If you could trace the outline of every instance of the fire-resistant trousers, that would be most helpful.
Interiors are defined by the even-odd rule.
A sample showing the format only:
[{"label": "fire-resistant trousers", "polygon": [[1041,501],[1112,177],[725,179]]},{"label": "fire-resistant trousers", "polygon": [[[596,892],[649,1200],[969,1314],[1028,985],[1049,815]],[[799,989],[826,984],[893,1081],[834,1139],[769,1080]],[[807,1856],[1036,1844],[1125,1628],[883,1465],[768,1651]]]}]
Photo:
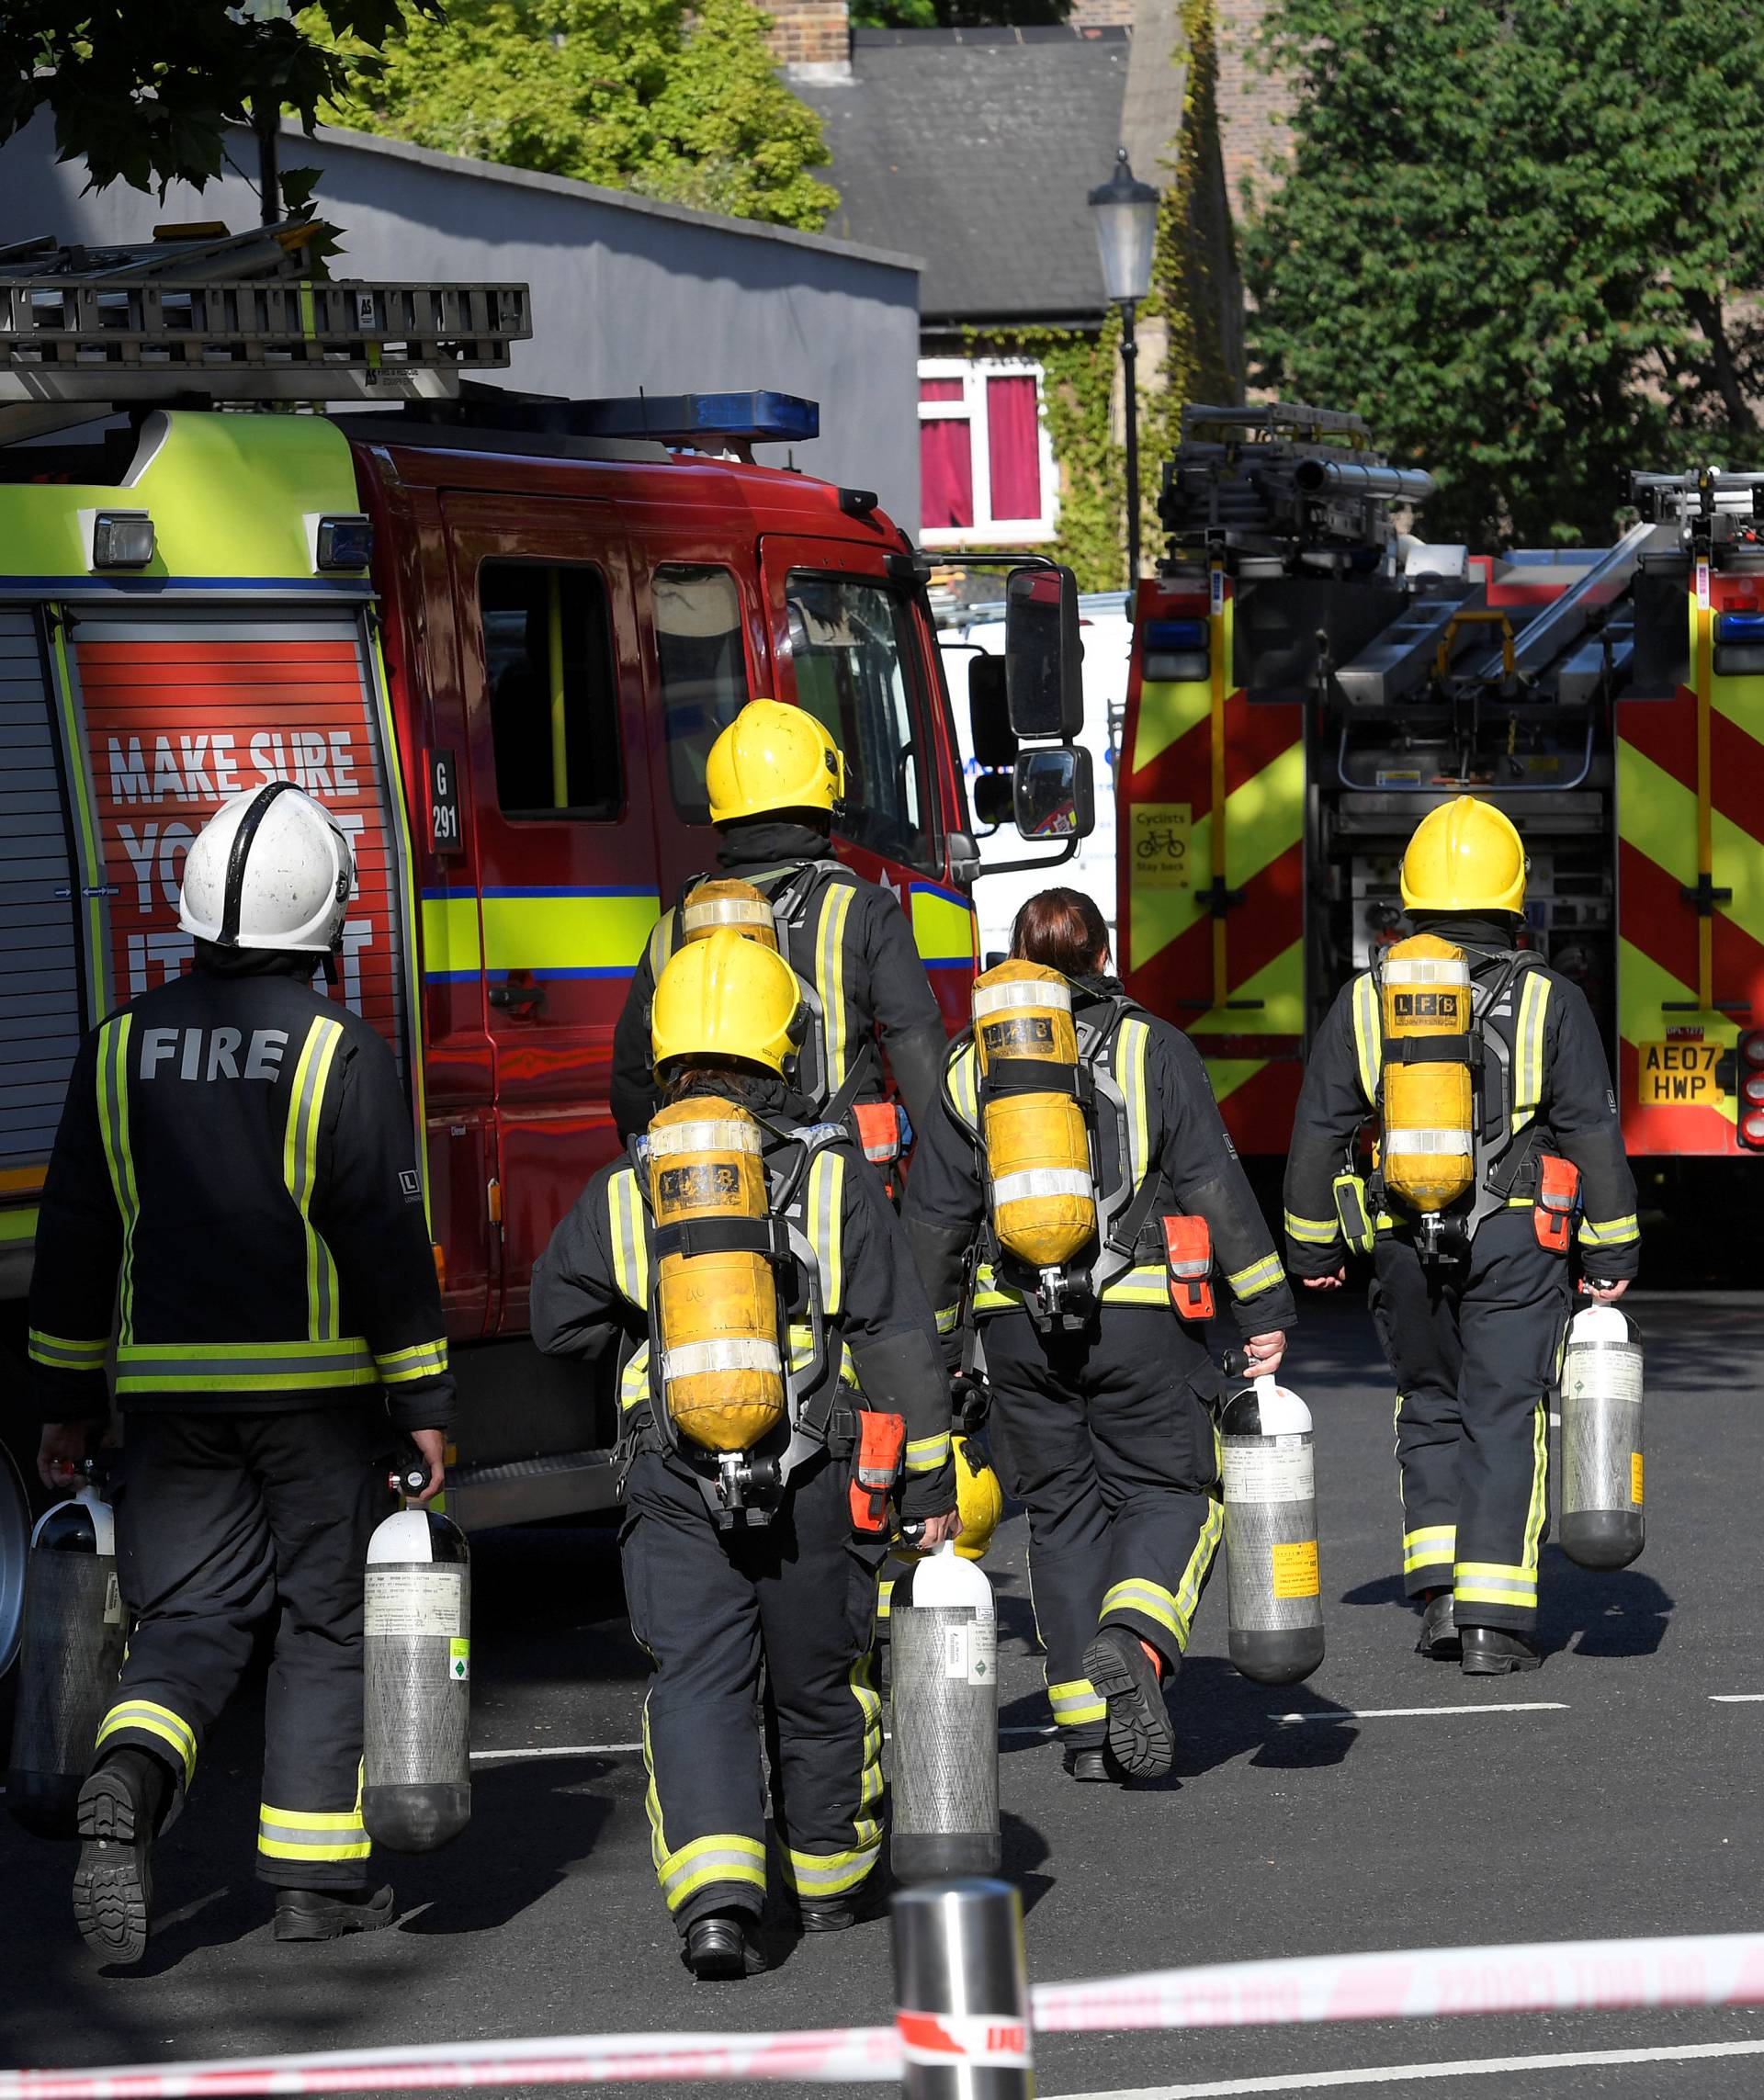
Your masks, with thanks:
[{"label": "fire-resistant trousers", "polygon": [[1026,1315],[1008,1313],[989,1318],[982,1331],[992,1405],[988,1433],[1004,1486],[1027,1507],[1032,1595],[1053,1715],[1065,1743],[1077,1747],[1101,1744],[1106,1735],[1106,1708],[1083,1673],[1081,1657],[1100,1624],[1122,1623],[1154,1648],[1172,1672],[1179,1667],[1224,1527],[1212,1417],[1193,1382],[1208,1377],[1205,1355],[1170,1310],[1104,1306],[1088,1331],[1039,1335]]},{"label": "fire-resistant trousers", "polygon": [[767,1880],[765,1763],[780,1875],[803,1902],[847,1896],[863,1885],[880,1856],[884,1814],[880,1708],[871,1658],[879,1550],[852,1538],[847,1466],[822,1455],[794,1473],[770,1524],[718,1530],[696,1482],[681,1462],[653,1450],[639,1455],[628,1477],[621,1556],[631,1628],[655,1666],[643,1710],[653,1862],[677,1930],[712,1911],[763,1912]]},{"label": "fire-resistant trousers", "polygon": [[369,1844],[361,1819],[364,1565],[370,1532],[390,1506],[382,1458],[391,1440],[382,1408],[353,1404],[285,1413],[129,1412],[116,1506],[119,1586],[133,1625],[117,1697],[98,1731],[99,1756],[129,1744],[152,1752],[176,1773],[181,1794],[193,1778],[205,1736],[241,1680],[260,1626],[272,1625],[274,1648],[266,1691],[265,1764],[257,1851],[257,1878],[280,1887],[361,1887],[368,1878]]},{"label": "fire-resistant trousers", "polygon": [[1539,1553],[1548,1519],[1548,1397],[1556,1379],[1570,1309],[1569,1259],[1539,1245],[1529,1207],[1495,1214],[1476,1233],[1467,1259],[1426,1266],[1406,1233],[1379,1235],[1369,1302],[1396,1385],[1396,1437],[1403,1514],[1403,1573],[1408,1594],[1453,1587],[1457,1622],[1529,1632],[1536,1622]]}]

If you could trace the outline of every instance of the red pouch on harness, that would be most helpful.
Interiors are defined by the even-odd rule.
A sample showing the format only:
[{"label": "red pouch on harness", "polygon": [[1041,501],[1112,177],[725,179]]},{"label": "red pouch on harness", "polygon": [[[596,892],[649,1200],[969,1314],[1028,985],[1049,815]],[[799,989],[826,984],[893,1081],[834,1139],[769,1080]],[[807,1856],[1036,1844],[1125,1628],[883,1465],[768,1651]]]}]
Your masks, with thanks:
[{"label": "red pouch on harness", "polygon": [[1209,1321],[1215,1313],[1211,1282],[1212,1255],[1209,1226],[1203,1217],[1178,1214],[1162,1218],[1170,1298],[1180,1316],[1190,1321]]},{"label": "red pouch on harness", "polygon": [[892,1101],[856,1104],[854,1111],[858,1135],[865,1157],[874,1163],[884,1166],[899,1156],[899,1130],[896,1109]]},{"label": "red pouch on harness", "polygon": [[1579,1169],[1569,1160],[1545,1153],[1539,1156],[1539,1183],[1533,1211],[1534,1229],[1539,1245],[1548,1250],[1566,1254],[1568,1248],[1573,1215],[1577,1205],[1580,1179]]},{"label": "red pouch on harness", "polygon": [[906,1442],[906,1423],[901,1416],[865,1409],[858,1414],[859,1440],[853,1459],[853,1475],[849,1491],[853,1530],[864,1536],[884,1535],[888,1528],[888,1497],[903,1465]]}]

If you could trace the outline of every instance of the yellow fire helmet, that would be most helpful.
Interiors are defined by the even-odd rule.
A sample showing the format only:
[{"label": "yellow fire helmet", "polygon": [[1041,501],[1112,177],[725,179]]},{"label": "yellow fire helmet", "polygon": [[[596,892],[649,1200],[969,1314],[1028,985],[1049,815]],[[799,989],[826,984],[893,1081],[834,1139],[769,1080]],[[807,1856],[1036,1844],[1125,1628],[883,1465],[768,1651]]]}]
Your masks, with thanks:
[{"label": "yellow fire helmet", "polygon": [[681,947],[669,961],[657,982],[651,1011],[651,1044],[656,1070],[681,1057],[710,1056],[745,1060],[781,1075],[801,1037],[805,1016],[796,973],[775,951],[727,927]]},{"label": "yellow fire helmet", "polygon": [[1401,895],[1404,907],[1409,910],[1521,912],[1524,903],[1528,864],[1522,841],[1510,819],[1492,805],[1465,795],[1433,810],[1417,827],[1401,863]]},{"label": "yellow fire helmet", "polygon": [[804,708],[764,698],[752,699],[717,739],[708,753],[706,776],[711,819],[716,824],[794,808],[831,809],[845,790],[844,759],[820,721]]},{"label": "yellow fire helmet", "polygon": [[[955,1544],[957,1555],[975,1562],[982,1559],[1003,1516],[1003,1491],[984,1444],[957,1434],[951,1438],[957,1485],[957,1508],[963,1528]],[[922,1551],[903,1545],[897,1536],[891,1553],[897,1560],[912,1561],[924,1557]]]}]

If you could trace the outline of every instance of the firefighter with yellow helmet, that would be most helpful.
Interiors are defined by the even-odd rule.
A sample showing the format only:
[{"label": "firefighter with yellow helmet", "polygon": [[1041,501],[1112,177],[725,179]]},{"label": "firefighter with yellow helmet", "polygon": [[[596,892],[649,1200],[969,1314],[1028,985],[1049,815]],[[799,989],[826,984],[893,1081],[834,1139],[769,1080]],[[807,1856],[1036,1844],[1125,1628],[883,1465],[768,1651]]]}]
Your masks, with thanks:
[{"label": "firefighter with yellow helmet", "polygon": [[852,1124],[868,1157],[884,1166],[900,1149],[893,1107],[885,1101],[877,1036],[912,1125],[921,1126],[934,1099],[947,1035],[908,920],[894,897],[834,859],[831,832],[834,807],[845,793],[845,760],[830,733],[808,709],[764,698],[749,701],[709,749],[706,772],[709,813],[718,835],[717,877],[695,876],[657,924],[638,965],[615,1036],[610,1102],[621,1137],[645,1129],[658,1100],[649,1044],[650,1015],[657,981],[672,954],[718,926],[752,932],[775,945],[801,981],[808,1023],[792,1055],[790,1076],[803,1112]]},{"label": "firefighter with yellow helmet", "polygon": [[792,1123],[785,1072],[804,1024],[797,979],[773,949],[726,926],[674,953],[658,977],[651,1015],[653,1062],[664,1100],[626,1157],[594,1176],[533,1270],[532,1333],[554,1355],[617,1354],[626,1524],[620,1549],[633,1630],[654,1665],[643,1724],[654,1862],[687,1966],[701,1979],[742,1977],[765,1966],[755,1934],[768,1886],[764,1775],[769,1765],[777,1870],[806,1931],[848,1926],[884,1840],[880,1706],[869,1666],[876,1570],[896,1519],[932,1546],[957,1533],[948,1397],[933,1316],[895,1213],[842,1128]]},{"label": "firefighter with yellow helmet", "polygon": [[[1283,1191],[1289,1268],[1314,1290],[1341,1284],[1350,1250],[1372,1256],[1371,1309],[1396,1384],[1405,1585],[1422,1610],[1419,1653],[1477,1675],[1535,1668],[1539,1554],[1547,1519],[1547,1409],[1571,1311],[1570,1267],[1577,1256],[1584,1292],[1603,1302],[1620,1296],[1638,1269],[1636,1199],[1603,1046],[1582,991],[1519,944],[1528,871],[1523,843],[1512,822],[1488,802],[1459,796],[1421,819],[1402,861],[1401,897],[1413,931],[1341,992],[1318,1034],[1305,1078]],[[1362,1127],[1376,1120],[1379,1133],[1370,1176],[1359,1174],[1354,1151]]]},{"label": "firefighter with yellow helmet", "polygon": [[1060,887],[1029,899],[1015,920],[1011,959],[976,981],[973,1030],[951,1049],[943,1101],[916,1153],[902,1215],[948,1346],[986,1376],[993,1451],[1006,1488],[1027,1507],[1031,1578],[1050,1703],[1074,1779],[1104,1782],[1167,1771],[1174,1744],[1167,1704],[1224,1527],[1210,1404],[1219,1390],[1199,1321],[1210,1314],[1214,1262],[1232,1294],[1252,1373],[1277,1371],[1295,1310],[1279,1259],[1216,1108],[1197,1051],[1179,1029],[1140,1010],[1108,973],[1108,930],[1091,898]]}]

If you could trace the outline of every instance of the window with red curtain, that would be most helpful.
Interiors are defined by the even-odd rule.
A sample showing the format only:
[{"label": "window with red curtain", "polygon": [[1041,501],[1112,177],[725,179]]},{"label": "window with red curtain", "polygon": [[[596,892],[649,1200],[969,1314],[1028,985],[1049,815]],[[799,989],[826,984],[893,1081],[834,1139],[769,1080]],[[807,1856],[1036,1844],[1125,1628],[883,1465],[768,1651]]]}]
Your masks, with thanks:
[{"label": "window with red curtain", "polygon": [[987,383],[990,514],[995,520],[1040,519],[1042,509],[1036,380],[1033,376],[988,378]]},{"label": "window with red curtain", "polygon": [[[971,426],[967,417],[938,417],[921,421],[922,529],[945,529],[972,526],[975,520]],[[959,402],[964,399],[963,381],[959,377],[920,379],[921,402]]]}]

